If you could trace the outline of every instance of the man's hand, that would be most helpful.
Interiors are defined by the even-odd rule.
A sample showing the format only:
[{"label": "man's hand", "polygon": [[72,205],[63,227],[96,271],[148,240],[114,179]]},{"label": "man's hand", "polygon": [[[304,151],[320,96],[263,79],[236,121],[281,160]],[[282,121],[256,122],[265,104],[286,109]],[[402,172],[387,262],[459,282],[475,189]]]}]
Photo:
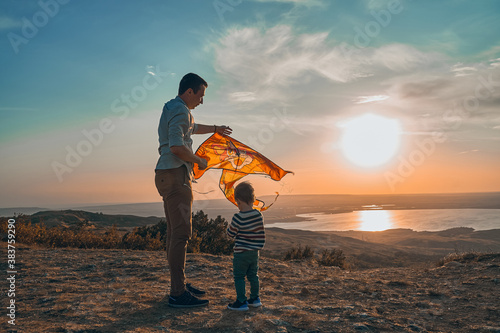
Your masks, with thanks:
[{"label": "man's hand", "polygon": [[199,161],[197,162],[199,170],[203,170],[207,168],[207,161],[204,159],[200,157],[199,156]]},{"label": "man's hand", "polygon": [[216,132],[222,135],[230,135],[232,133],[232,129],[228,126],[223,125],[219,126],[216,126]]},{"label": "man's hand", "polygon": [[187,147],[183,146],[171,146],[170,149],[172,153],[184,161],[198,164],[199,169],[202,170],[207,168],[207,160],[204,159],[192,153]]}]

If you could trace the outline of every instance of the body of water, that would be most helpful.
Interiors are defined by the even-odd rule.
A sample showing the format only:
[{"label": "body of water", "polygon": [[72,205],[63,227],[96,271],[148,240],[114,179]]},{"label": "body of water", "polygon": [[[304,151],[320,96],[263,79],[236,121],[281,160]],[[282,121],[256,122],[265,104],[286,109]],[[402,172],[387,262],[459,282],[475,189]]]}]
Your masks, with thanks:
[{"label": "body of water", "polygon": [[476,230],[483,230],[496,229],[500,228],[500,209],[431,209],[397,210],[367,209],[348,213],[332,214],[317,213],[296,215],[311,220],[307,221],[284,223],[278,223],[266,224],[266,228],[273,227],[277,227],[287,229],[297,229],[313,231],[345,231],[349,230],[372,231],[380,231],[389,229],[404,228],[411,229],[417,231],[438,231],[458,227],[470,227]]}]

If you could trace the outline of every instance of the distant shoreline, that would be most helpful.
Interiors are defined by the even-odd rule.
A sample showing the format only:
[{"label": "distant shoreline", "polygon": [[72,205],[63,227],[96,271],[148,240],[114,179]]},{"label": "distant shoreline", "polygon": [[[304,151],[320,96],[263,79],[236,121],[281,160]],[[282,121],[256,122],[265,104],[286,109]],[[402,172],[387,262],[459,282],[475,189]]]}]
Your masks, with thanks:
[{"label": "distant shoreline", "polygon": [[266,220],[266,228],[298,229],[319,232],[332,232],[353,230],[360,231],[379,231],[395,229],[410,229],[416,231],[440,231],[455,228],[465,227],[477,230],[488,230],[500,228],[500,210],[496,209],[468,208],[454,209],[406,209],[384,210],[357,210],[343,214],[318,212],[306,214],[279,220]]},{"label": "distant shoreline", "polygon": [[[56,209],[32,207],[0,208],[0,217],[11,217],[18,214],[30,215],[41,212],[48,211],[79,210],[109,214],[114,215],[132,215],[140,217],[151,217],[164,218],[163,212],[157,215],[132,213],[110,213],[106,212],[105,206],[97,206],[95,207],[82,207],[74,208]],[[327,215],[333,215],[356,212],[357,211],[364,211],[375,210],[373,209],[361,209],[339,210],[324,209],[306,213],[301,213],[294,216],[283,217],[279,220],[286,222],[296,222],[311,221],[311,218],[301,217],[300,215],[319,213]],[[471,209],[500,209],[500,204],[499,207],[488,208],[476,207],[456,207],[452,208],[446,207],[392,207],[389,209],[379,209],[384,211],[427,210],[441,210],[452,209],[456,210]],[[193,213],[201,210],[209,214],[211,210],[215,210],[218,208],[199,209],[193,208]],[[230,211],[231,216],[238,210],[234,209],[222,209]],[[149,204],[164,205],[161,203],[147,203]],[[89,210],[89,208],[99,208],[98,211],[94,209]],[[268,211],[262,214],[266,215],[270,212]],[[116,205],[108,205],[114,207]],[[275,218],[271,217],[272,221]]]},{"label": "distant shoreline", "polygon": [[[353,216],[359,212],[385,212],[392,216],[410,215],[417,210],[424,216],[431,220],[435,220],[435,216],[440,216],[448,210],[456,211],[451,219],[461,219],[461,213],[467,214],[473,210],[489,209],[499,222],[500,220],[498,212],[500,208],[500,192],[483,193],[420,194],[388,195],[281,195],[269,210],[264,212],[266,225],[272,225],[283,228],[302,228],[309,231],[310,224],[316,223],[315,217],[320,217],[337,221],[338,230],[359,229]],[[164,219],[163,202],[108,205],[100,205],[81,207],[67,207],[67,209],[112,215],[131,216],[137,217],[129,220],[141,225],[150,224],[154,220]],[[229,221],[238,209],[224,198],[214,200],[194,201],[193,212],[202,210],[211,218],[215,218],[219,215]],[[43,211],[51,211],[56,212],[61,210],[38,207],[0,208],[0,216],[11,217],[20,213],[30,215]],[[443,230],[457,225],[450,225],[447,221],[451,218],[445,218],[443,222],[438,220],[428,227],[420,227],[403,223],[403,227],[418,230]],[[473,220],[477,218],[474,214],[469,214],[471,222],[463,224],[478,229]],[[398,223],[388,223],[385,229],[400,228],[402,224]],[[273,202],[274,197],[268,196],[261,196],[267,204]],[[426,224],[422,220],[418,224]],[[340,219],[347,219],[343,223]],[[420,220],[417,215],[414,219]],[[484,231],[485,227],[479,228]],[[460,210],[460,214],[455,213]]]}]

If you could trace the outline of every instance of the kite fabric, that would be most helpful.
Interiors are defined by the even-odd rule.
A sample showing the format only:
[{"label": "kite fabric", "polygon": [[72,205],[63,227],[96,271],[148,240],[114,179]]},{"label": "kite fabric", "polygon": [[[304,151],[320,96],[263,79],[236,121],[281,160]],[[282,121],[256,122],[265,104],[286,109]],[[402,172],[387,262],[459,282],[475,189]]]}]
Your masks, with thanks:
[{"label": "kite fabric", "polygon": [[[237,206],[234,196],[234,184],[239,180],[249,174],[260,174],[269,176],[272,180],[279,181],[288,173],[294,172],[284,170],[267,158],[255,150],[236,140],[228,136],[224,136],[217,133],[215,133],[199,146],[195,154],[196,155],[207,160],[207,168],[201,171],[195,163],[193,170],[195,179],[199,179],[208,169],[223,169],[219,185],[228,200]],[[254,201],[254,208],[263,211],[267,210],[272,204],[267,206],[260,200]],[[263,204],[259,208],[259,202]],[[277,192],[276,200],[279,194]]]}]

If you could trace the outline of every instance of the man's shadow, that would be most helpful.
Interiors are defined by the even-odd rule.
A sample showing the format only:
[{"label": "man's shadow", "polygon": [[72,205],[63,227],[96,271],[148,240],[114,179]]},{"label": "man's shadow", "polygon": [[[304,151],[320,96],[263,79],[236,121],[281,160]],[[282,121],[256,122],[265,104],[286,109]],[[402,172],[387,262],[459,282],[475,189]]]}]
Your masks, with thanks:
[{"label": "man's shadow", "polygon": [[[188,313],[195,316],[199,313],[207,311],[212,307],[219,308],[219,305],[211,304],[203,307],[187,308],[175,308],[168,306],[168,295],[160,300],[151,302],[151,306],[145,309],[133,311],[121,315],[121,319],[108,323],[104,326],[96,327],[92,330],[88,330],[84,332],[101,333],[122,332],[137,329],[135,328],[149,329],[157,328],[165,321],[169,321],[168,327],[164,328],[168,330],[173,329],[180,330],[184,327],[170,327],[177,326],[175,319],[184,314]],[[236,311],[231,311],[224,308],[220,309],[221,314],[214,323],[216,327],[207,327],[204,331],[210,331],[225,330],[241,326],[248,315],[255,314],[263,310],[260,308],[242,312]]]},{"label": "man's shadow", "polygon": [[[132,330],[139,328],[147,329],[148,328],[154,328],[162,325],[161,323],[166,320],[170,321],[178,316],[187,312],[196,314],[198,312],[206,311],[206,307],[188,308],[175,308],[168,306],[168,295],[163,298],[164,299],[150,302],[150,307],[143,309],[123,313],[120,315],[121,319],[108,323],[103,326],[95,327],[94,332],[100,332],[104,333],[113,332],[122,332]],[[170,327],[165,327],[166,329],[170,329]]]}]

